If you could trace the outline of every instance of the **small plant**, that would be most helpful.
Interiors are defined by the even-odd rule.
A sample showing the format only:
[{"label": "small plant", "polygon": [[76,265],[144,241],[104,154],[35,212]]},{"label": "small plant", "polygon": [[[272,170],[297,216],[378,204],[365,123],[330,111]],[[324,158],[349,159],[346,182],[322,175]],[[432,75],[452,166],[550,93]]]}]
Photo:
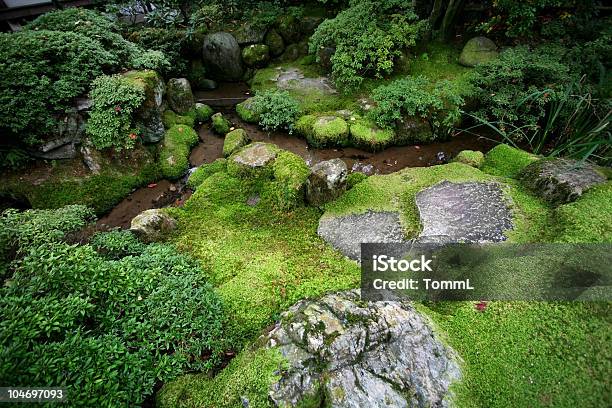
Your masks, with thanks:
[{"label": "small plant", "polygon": [[293,129],[293,125],[300,112],[299,104],[287,91],[275,90],[267,90],[256,95],[250,107],[255,112],[261,112],[259,115],[259,124],[266,130],[271,130],[286,129],[291,133]]}]

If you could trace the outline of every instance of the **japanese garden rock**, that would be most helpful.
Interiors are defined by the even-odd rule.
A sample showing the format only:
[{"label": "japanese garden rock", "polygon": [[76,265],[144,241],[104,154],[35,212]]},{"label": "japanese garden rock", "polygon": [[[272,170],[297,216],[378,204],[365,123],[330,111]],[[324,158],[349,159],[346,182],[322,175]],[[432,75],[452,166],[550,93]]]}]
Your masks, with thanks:
[{"label": "japanese garden rock", "polygon": [[254,44],[245,47],[242,51],[242,59],[245,65],[252,67],[256,67],[260,68],[265,66],[270,59],[269,50],[268,46],[263,44]]},{"label": "japanese garden rock", "polygon": [[301,32],[303,35],[308,36],[312,35],[316,29],[326,18],[319,16],[304,16],[300,18]]},{"label": "japanese garden rock", "polygon": [[293,62],[304,56],[308,55],[308,47],[307,43],[302,42],[300,43],[296,43],[287,45],[283,54],[279,58],[281,62]]},{"label": "japanese garden rock", "polygon": [[224,32],[210,34],[205,36],[203,46],[203,60],[206,67],[216,79],[231,81],[237,81],[242,79],[244,72],[242,63],[240,46],[232,34]]},{"label": "japanese garden rock", "polygon": [[288,361],[288,367],[280,372],[280,378],[270,386],[269,395],[276,407],[300,406],[307,402],[318,407],[324,400],[327,407],[448,407],[452,397],[450,386],[461,378],[461,373],[456,353],[436,336],[428,319],[421,315],[407,302],[362,302],[358,290],[323,296],[319,301],[300,301],[280,316],[281,320],[261,341],[269,347],[276,347]]},{"label": "japanese garden rock", "polygon": [[217,82],[211,79],[202,79],[199,84],[199,88],[202,90],[212,90],[217,89],[218,85]]},{"label": "japanese garden rock", "polygon": [[248,123],[258,123],[260,119],[260,112],[255,110],[253,104],[255,99],[251,97],[244,101],[236,105],[236,111],[239,117],[244,121]]},{"label": "japanese garden rock", "polygon": [[264,44],[268,46],[271,57],[278,57],[284,52],[285,48],[284,40],[276,30],[272,29],[265,35]]},{"label": "japanese garden rock", "polygon": [[346,182],[348,171],[346,164],[343,160],[338,158],[330,160],[323,161],[314,165],[311,169],[311,173],[306,183],[306,198],[309,203],[317,206],[333,200],[343,193],[346,189]]},{"label": "japanese garden rock", "polygon": [[298,43],[302,35],[301,31],[300,22],[294,16],[290,15],[283,15],[278,17],[276,23],[275,27],[276,31],[280,34],[286,44]]},{"label": "japanese garden rock", "polygon": [[212,115],[212,127],[214,132],[220,135],[226,135],[230,130],[231,125],[229,121],[222,115],[223,114],[219,112]]},{"label": "japanese garden rock", "polygon": [[396,121],[395,131],[396,131],[397,144],[415,144],[428,143],[434,141],[434,136],[430,125],[425,119],[413,116],[405,116]]},{"label": "japanese garden rock", "polygon": [[153,242],[158,240],[168,233],[174,230],[177,225],[176,220],[169,216],[162,209],[150,209],[144,211],[136,216],[131,222],[130,230],[136,234],[143,242]]},{"label": "japanese garden rock", "polygon": [[309,141],[315,146],[336,145],[346,145],[348,141],[349,130],[348,125],[344,119],[336,116],[323,116],[317,118],[314,122],[312,130],[312,136],[313,140]]},{"label": "japanese garden rock", "polygon": [[248,176],[256,174],[275,160],[277,155],[277,151],[274,146],[266,143],[255,143],[246,146],[231,156],[228,163],[228,171],[236,175],[246,175]]},{"label": "japanese garden rock", "polygon": [[462,150],[464,151],[459,152],[452,161],[462,163],[476,168],[480,168],[484,163],[484,154],[479,151],[466,150]]},{"label": "japanese garden rock", "polygon": [[459,64],[469,67],[473,67],[477,65],[491,60],[497,57],[498,55],[497,47],[493,41],[485,37],[480,36],[470,39],[465,45],[460,55],[459,60]]},{"label": "japanese garden rock", "polygon": [[593,186],[606,181],[606,177],[599,173],[596,167],[590,164],[581,162],[575,160],[558,158],[556,159],[544,159],[533,162],[524,168],[519,175],[521,182],[537,195],[550,202],[555,205],[563,204],[574,201],[580,197],[583,193]]},{"label": "japanese garden rock", "polygon": [[333,247],[341,252],[346,256],[354,260],[360,261],[360,246],[362,242],[373,243],[397,243],[405,241],[405,237],[398,212],[386,211],[368,211],[364,213],[343,215],[339,216],[326,214],[320,219],[317,234]]},{"label": "japanese garden rock", "polygon": [[252,44],[261,43],[264,39],[266,32],[265,27],[260,27],[256,25],[249,22],[247,22],[242,25],[236,30],[232,33],[238,44],[242,46]]},{"label": "japanese garden rock", "polygon": [[321,92],[325,94],[333,94],[338,93],[331,83],[328,77],[306,78],[301,70],[297,68],[279,68],[278,75],[273,80],[278,88],[286,90],[294,90],[302,92],[308,92],[313,90]]},{"label": "japanese garden rock", "polygon": [[223,148],[223,156],[227,157],[246,145],[250,142],[247,132],[243,129],[236,129],[226,134],[224,141]]},{"label": "japanese garden rock", "polygon": [[179,114],[184,114],[195,108],[195,102],[190,83],[186,78],[173,78],[168,81],[167,90],[167,96],[169,104],[172,110]]},{"label": "japanese garden rock", "polygon": [[438,243],[457,242],[480,243],[500,242],[506,240],[505,232],[513,228],[509,198],[506,197],[499,184],[478,182],[451,183],[445,180],[435,185],[421,191],[416,196],[416,204],[419,212],[422,230],[418,241]]},{"label": "japanese garden rock", "polygon": [[99,151],[94,149],[89,143],[85,143],[81,146],[80,150],[84,163],[90,171],[94,174],[99,174],[101,170],[101,165],[102,159],[101,155]]}]

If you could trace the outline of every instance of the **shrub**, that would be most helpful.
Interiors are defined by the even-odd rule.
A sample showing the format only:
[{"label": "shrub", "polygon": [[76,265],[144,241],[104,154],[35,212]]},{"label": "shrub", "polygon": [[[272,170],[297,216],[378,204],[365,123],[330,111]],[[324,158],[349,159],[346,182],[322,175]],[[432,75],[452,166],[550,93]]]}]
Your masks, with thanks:
[{"label": "shrub", "polygon": [[256,95],[250,105],[250,109],[254,112],[259,112],[259,125],[266,130],[286,129],[291,133],[293,129],[293,124],[298,116],[300,111],[299,104],[287,91],[275,90],[267,90]]},{"label": "shrub", "polygon": [[365,77],[381,77],[392,72],[395,58],[401,56],[401,50],[415,45],[416,41],[426,29],[426,22],[418,20],[417,16],[411,9],[412,1],[390,0],[379,1],[365,0],[355,0],[350,2],[350,7],[340,12],[335,18],[326,20],[318,26],[309,43],[309,51],[314,54],[322,47],[334,47],[335,51],[331,59],[332,73],[336,85],[342,90],[349,91],[357,89]]},{"label": "shrub", "polygon": [[183,125],[175,125],[167,131],[164,140],[160,153],[160,165],[163,176],[172,179],[176,179],[182,176],[189,169],[189,154],[191,149],[199,140],[197,133],[190,127]]},{"label": "shrub", "polygon": [[141,106],[145,99],[145,90],[142,84],[120,75],[102,76],[93,81],[90,96],[93,103],[86,131],[96,149],[103,149],[113,147],[119,150],[134,146],[139,131],[134,123],[132,118],[135,111]]},{"label": "shrub", "polygon": [[119,259],[129,255],[138,255],[147,247],[141,242],[137,238],[131,231],[125,230],[112,230],[114,231],[96,233],[91,239],[90,244],[99,254],[111,259]]}]

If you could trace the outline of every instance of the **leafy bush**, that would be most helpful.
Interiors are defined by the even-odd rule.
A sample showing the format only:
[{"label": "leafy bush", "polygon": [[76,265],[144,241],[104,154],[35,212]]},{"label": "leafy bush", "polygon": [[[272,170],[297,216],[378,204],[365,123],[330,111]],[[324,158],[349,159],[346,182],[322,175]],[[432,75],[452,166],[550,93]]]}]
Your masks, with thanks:
[{"label": "leafy bush", "polygon": [[335,52],[331,59],[333,77],[337,86],[346,91],[354,90],[359,86],[365,77],[373,76],[379,78],[392,71],[395,59],[401,55],[401,50],[415,45],[416,41],[426,29],[426,22],[418,20],[417,16],[411,9],[412,1],[394,0],[375,1],[369,0],[352,0],[349,8],[340,12],[335,18],[326,20],[318,26],[309,43],[309,51],[314,54],[322,47],[335,47]]},{"label": "leafy bush", "polygon": [[[141,254],[109,260],[97,254],[90,245],[71,245],[53,239],[38,244],[21,248],[24,256],[15,262],[11,284],[0,289],[0,341],[1,347],[0,381],[17,385],[63,386],[69,388],[71,404],[75,406],[131,406],[141,404],[146,396],[152,394],[155,382],[171,380],[186,370],[202,370],[212,367],[218,360],[223,317],[221,302],[210,285],[203,281],[202,274],[195,261],[177,253],[173,247],[160,244],[145,246]],[[22,228],[22,220],[53,219],[61,225],[74,226],[74,211],[68,219],[36,211],[29,211],[23,214],[9,213],[2,221],[18,230]],[[44,236],[47,226],[25,222],[36,236]]]},{"label": "leafy bush", "polygon": [[421,75],[416,77],[407,77],[396,80],[387,85],[380,86],[373,91],[373,98],[376,104],[375,108],[370,111],[369,116],[380,126],[384,128],[390,128],[405,115],[412,116],[418,116],[428,121],[435,135],[447,135],[455,124],[460,120],[461,116],[460,108],[464,102],[462,92],[455,83],[447,80],[441,80],[434,84]]},{"label": "leafy bush", "polygon": [[143,252],[146,246],[129,230],[112,230],[114,231],[96,233],[91,239],[90,244],[99,254],[111,259],[119,259],[131,255],[137,255]]},{"label": "leafy bush", "polygon": [[145,91],[143,85],[137,81],[133,81],[121,75],[99,77],[93,81],[90,96],[93,103],[86,131],[90,138],[93,145],[98,149],[103,149],[113,147],[119,150],[134,146],[139,131],[133,122],[132,115],[142,104],[145,99]]},{"label": "leafy bush", "polygon": [[291,133],[293,125],[300,112],[299,104],[287,91],[275,90],[267,90],[256,94],[250,107],[255,112],[261,112],[259,115],[259,124],[266,130],[286,129]]}]

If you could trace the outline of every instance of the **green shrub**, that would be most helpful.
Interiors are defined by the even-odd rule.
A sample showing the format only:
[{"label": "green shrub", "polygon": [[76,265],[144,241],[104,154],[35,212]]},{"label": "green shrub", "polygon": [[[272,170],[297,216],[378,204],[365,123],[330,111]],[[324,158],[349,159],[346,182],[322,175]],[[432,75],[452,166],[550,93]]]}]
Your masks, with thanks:
[{"label": "green shrub", "polygon": [[96,233],[91,239],[90,244],[99,254],[111,259],[120,259],[129,255],[138,255],[143,252],[146,246],[129,230],[112,230],[114,231]]},{"label": "green shrub", "polygon": [[334,18],[326,20],[320,24],[310,39],[309,48],[310,53],[315,54],[321,47],[334,47],[335,51],[331,59],[333,80],[340,89],[347,91],[356,89],[366,77],[381,77],[392,72],[394,59],[400,56],[402,49],[413,46],[426,28],[426,22],[418,20],[417,16],[412,10],[412,1],[386,0],[382,1],[364,0],[350,1],[350,7],[342,11]]},{"label": "green shrub", "polygon": [[299,104],[287,91],[275,90],[269,90],[256,94],[250,106],[251,111],[258,113],[259,123],[265,130],[271,130],[286,129],[291,133],[293,129],[293,124],[298,116],[300,111]]},{"label": "green shrub", "polygon": [[446,80],[441,80],[433,84],[426,78],[422,76],[407,77],[396,80],[387,85],[380,86],[374,90],[372,95],[376,105],[369,113],[370,118],[383,128],[390,128],[405,115],[410,116],[418,116],[429,122],[435,136],[446,136],[461,118],[460,108],[464,102],[461,92],[456,83]]},{"label": "green shrub", "polygon": [[130,41],[145,49],[161,52],[166,57],[170,64],[168,68],[162,71],[167,77],[184,77],[187,72],[188,63],[185,57],[187,40],[185,31],[172,27],[166,28],[144,27],[138,27],[138,29],[127,34],[126,38]]},{"label": "green shrub", "polygon": [[120,75],[100,76],[93,81],[90,96],[93,103],[86,131],[94,147],[100,150],[113,147],[119,150],[133,147],[137,138],[139,131],[133,121],[133,114],[142,104],[145,99],[145,90],[142,84]]},{"label": "green shrub", "polygon": [[191,148],[198,142],[199,138],[194,129],[184,125],[176,125],[167,130],[160,152],[160,167],[164,177],[172,179],[176,179],[185,174],[189,167],[189,156]]}]

